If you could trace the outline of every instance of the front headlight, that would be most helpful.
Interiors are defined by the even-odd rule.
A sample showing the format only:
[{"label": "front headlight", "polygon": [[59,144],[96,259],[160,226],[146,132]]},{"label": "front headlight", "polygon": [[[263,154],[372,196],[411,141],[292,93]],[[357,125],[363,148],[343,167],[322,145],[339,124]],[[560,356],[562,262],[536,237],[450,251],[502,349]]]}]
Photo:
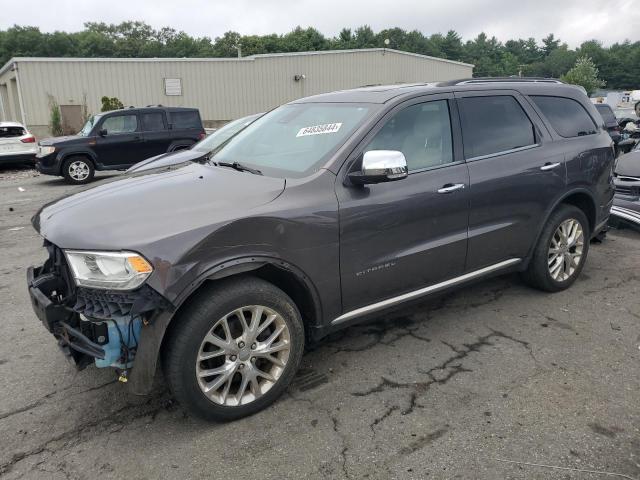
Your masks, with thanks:
[{"label": "front headlight", "polygon": [[40,158],[51,154],[55,152],[55,147],[53,146],[39,146],[38,152],[36,155],[36,157]]},{"label": "front headlight", "polygon": [[103,289],[122,290],[131,290],[141,285],[149,276],[153,270],[148,261],[138,254],[131,252],[106,252],[65,250],[65,254],[72,271],[76,284],[80,286]]}]

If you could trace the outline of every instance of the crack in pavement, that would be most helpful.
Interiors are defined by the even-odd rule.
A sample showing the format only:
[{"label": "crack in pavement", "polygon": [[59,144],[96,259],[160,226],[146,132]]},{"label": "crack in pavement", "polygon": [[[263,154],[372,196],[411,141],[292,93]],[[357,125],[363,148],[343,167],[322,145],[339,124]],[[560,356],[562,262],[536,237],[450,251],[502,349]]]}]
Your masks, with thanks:
[{"label": "crack in pavement", "polygon": [[351,478],[347,465],[347,454],[348,448],[346,435],[341,432],[339,427],[340,423],[337,417],[329,409],[317,404],[315,401],[309,398],[302,398],[295,395],[290,391],[288,389],[285,393],[294,401],[307,403],[312,408],[324,414],[331,421],[332,429],[333,431],[340,440],[341,444],[340,459],[341,457],[341,470],[346,478]]},{"label": "crack in pavement", "polygon": [[[101,427],[103,432],[110,425],[120,425],[126,422],[128,423],[140,418],[151,416],[152,420],[155,419],[155,415],[162,410],[169,410],[173,402],[165,396],[167,392],[162,392],[159,397],[153,397],[141,404],[128,404],[110,413],[104,417],[86,422],[52,437],[39,445],[29,450],[13,454],[10,460],[0,464],[0,476],[4,475],[13,469],[16,464],[26,459],[46,452],[54,454],[63,449],[79,443],[82,435],[89,430]],[[63,443],[56,447],[51,446],[59,441]],[[113,430],[106,431],[107,435],[118,431]]]},{"label": "crack in pavement", "polygon": [[[0,421],[11,416],[29,411],[42,405],[48,400],[55,395],[69,390],[74,385],[70,385],[64,388],[48,393],[37,400],[29,404],[0,414]],[[71,396],[75,396],[100,389],[112,384],[117,383],[117,379],[113,380],[100,385],[88,388],[84,390],[71,394]]]},{"label": "crack in pavement", "polygon": [[[462,362],[470,353],[479,352],[483,347],[495,345],[489,340],[496,338],[503,338],[523,346],[537,365],[537,361],[534,355],[530,343],[499,331],[490,328],[491,333],[478,337],[474,343],[464,344],[462,348],[458,348],[444,341],[441,342],[450,348],[454,354],[439,364],[427,370],[418,368],[418,372],[428,377],[426,381],[410,382],[399,382],[383,375],[378,384],[362,392],[351,392],[352,396],[363,397],[393,389],[405,389],[410,390],[408,406],[401,411],[401,415],[409,415],[417,408],[421,408],[418,401],[422,395],[428,391],[432,385],[444,385],[456,376],[462,373],[473,373],[470,369],[463,367]],[[382,417],[375,418],[369,427],[375,434],[375,427],[384,421],[392,414],[393,410],[387,410]]]}]

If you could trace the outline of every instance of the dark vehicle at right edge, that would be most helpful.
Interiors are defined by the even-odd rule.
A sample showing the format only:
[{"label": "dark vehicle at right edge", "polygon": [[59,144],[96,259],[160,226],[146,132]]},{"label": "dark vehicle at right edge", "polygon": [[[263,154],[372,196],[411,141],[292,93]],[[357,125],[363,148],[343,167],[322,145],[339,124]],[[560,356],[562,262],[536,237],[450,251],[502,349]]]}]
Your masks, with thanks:
[{"label": "dark vehicle at right edge", "polygon": [[616,146],[621,139],[621,129],[617,119],[612,108],[607,104],[601,104],[597,103],[594,104],[596,109],[602,118],[604,122],[605,127],[611,138]]},{"label": "dark vehicle at right edge", "polygon": [[582,90],[551,79],[474,79],[443,83],[381,86],[329,93],[297,100],[268,112],[211,152],[194,153],[186,162],[134,173],[43,206],[32,221],[49,255],[44,265],[28,268],[28,287],[35,313],[75,365],[113,368],[133,393],[149,393],[159,364],[177,401],[192,414],[211,420],[231,420],[255,413],[275,401],[286,390],[300,364],[305,344],[395,307],[498,274],[519,271],[531,286],[552,293],[571,287],[586,263],[590,242],[606,225],[613,199],[614,147],[598,113]]},{"label": "dark vehicle at right edge", "polygon": [[614,181],[616,189],[613,206],[611,210],[611,217],[610,224],[617,227],[621,224],[628,226],[640,231],[640,147],[636,146],[636,148],[630,152],[622,155],[617,159],[614,176]]}]

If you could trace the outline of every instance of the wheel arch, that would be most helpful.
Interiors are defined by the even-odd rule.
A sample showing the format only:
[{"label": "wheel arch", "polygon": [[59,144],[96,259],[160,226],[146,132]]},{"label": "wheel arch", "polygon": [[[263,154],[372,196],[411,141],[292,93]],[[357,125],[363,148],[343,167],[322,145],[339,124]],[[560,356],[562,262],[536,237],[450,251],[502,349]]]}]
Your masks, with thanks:
[{"label": "wheel arch", "polygon": [[59,162],[58,173],[62,175],[62,170],[64,162],[68,159],[72,157],[84,157],[88,159],[92,164],[95,170],[98,164],[97,159],[94,153],[88,150],[72,150],[70,151],[62,151],[59,156]]},{"label": "wheel arch", "polygon": [[175,310],[171,312],[163,311],[158,313],[149,326],[149,331],[141,336],[139,347],[131,374],[130,391],[135,394],[146,394],[151,390],[157,365],[167,339],[167,332],[176,325],[175,320],[189,301],[200,293],[205,285],[243,275],[252,275],[272,283],[286,293],[294,302],[301,313],[307,339],[312,338],[315,330],[322,320],[322,308],[319,295],[310,278],[298,267],[281,259],[263,256],[251,256],[224,262],[207,270],[183,292],[174,302]]},{"label": "wheel arch", "polygon": [[597,220],[597,209],[595,200],[592,193],[588,190],[584,188],[577,188],[567,192],[555,201],[545,214],[544,220],[539,226],[535,239],[531,246],[525,263],[523,261],[523,268],[527,266],[534,250],[539,240],[543,230],[553,212],[561,205],[572,205],[582,210],[586,215],[589,222],[590,234],[593,235]]},{"label": "wheel arch", "polygon": [[175,140],[171,143],[167,149],[167,153],[169,153],[188,149],[193,146],[196,142],[192,140],[182,139],[184,140]]}]

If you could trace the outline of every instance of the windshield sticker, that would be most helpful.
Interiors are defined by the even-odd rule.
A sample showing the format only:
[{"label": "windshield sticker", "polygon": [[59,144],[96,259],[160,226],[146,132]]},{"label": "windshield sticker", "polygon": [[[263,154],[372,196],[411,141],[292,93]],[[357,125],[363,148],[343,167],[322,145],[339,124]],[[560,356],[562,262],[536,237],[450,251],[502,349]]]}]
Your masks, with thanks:
[{"label": "windshield sticker", "polygon": [[295,137],[333,133],[338,132],[342,124],[343,123],[331,123],[301,128]]}]

